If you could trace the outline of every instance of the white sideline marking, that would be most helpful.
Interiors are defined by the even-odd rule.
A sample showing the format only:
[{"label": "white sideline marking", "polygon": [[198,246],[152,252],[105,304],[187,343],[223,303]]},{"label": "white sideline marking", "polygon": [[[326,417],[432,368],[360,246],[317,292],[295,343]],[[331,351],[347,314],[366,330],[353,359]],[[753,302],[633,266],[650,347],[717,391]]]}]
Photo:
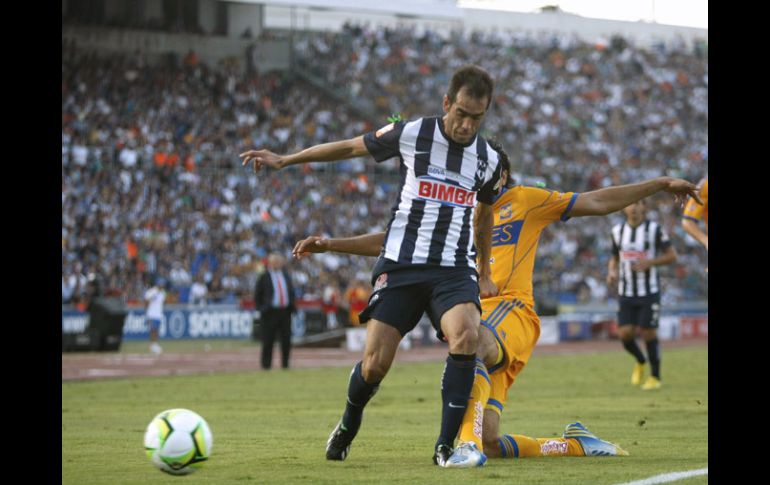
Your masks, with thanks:
[{"label": "white sideline marking", "polygon": [[708,468],[679,472],[675,472],[657,475],[644,479],[631,482],[627,482],[619,485],[650,485],[671,482],[695,476],[704,475],[708,475]]}]

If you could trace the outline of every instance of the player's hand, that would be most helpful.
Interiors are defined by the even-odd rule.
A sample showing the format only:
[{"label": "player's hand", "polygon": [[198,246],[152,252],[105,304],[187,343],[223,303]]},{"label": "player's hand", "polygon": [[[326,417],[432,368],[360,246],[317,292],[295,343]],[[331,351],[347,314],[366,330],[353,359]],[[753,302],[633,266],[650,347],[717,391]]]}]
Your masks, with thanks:
[{"label": "player's hand", "polygon": [[651,267],[652,265],[649,260],[639,260],[632,264],[631,269],[634,271],[645,271]]},{"label": "player's hand", "polygon": [[697,186],[686,180],[675,178],[670,178],[664,191],[674,194],[676,203],[683,206],[689,197],[691,197],[700,205],[704,204],[699,195]]},{"label": "player's hand", "polygon": [[607,284],[610,289],[616,288],[616,287],[618,280],[618,273],[616,272],[609,272],[606,279]]},{"label": "player's hand", "polygon": [[479,277],[479,282],[480,298],[482,299],[496,296],[499,290],[492,280],[490,276]]},{"label": "player's hand", "polygon": [[298,241],[292,251],[292,254],[295,259],[301,259],[313,253],[321,253],[329,251],[329,241],[318,236],[310,236],[308,238]]},{"label": "player's hand", "polygon": [[243,159],[242,166],[252,163],[254,173],[257,173],[264,166],[266,166],[278,170],[285,166],[285,162],[284,157],[265,149],[261,150],[250,150],[240,154],[239,157]]}]

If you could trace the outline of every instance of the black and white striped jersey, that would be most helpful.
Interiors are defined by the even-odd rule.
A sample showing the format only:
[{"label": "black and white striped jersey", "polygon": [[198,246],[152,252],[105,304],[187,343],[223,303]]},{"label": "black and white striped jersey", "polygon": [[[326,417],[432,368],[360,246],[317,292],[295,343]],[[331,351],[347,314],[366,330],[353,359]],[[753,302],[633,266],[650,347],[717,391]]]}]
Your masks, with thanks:
[{"label": "black and white striped jersey", "polygon": [[619,262],[619,272],[618,295],[626,297],[653,296],[660,293],[659,273],[657,267],[652,266],[645,271],[632,271],[631,266],[638,260],[655,258],[672,245],[668,235],[657,222],[646,220],[636,227],[632,227],[626,222],[615,225],[612,229],[613,252]]},{"label": "black and white striped jersey", "polygon": [[450,140],[444,131],[441,117],[429,117],[415,120],[392,123],[363,137],[367,148],[378,163],[396,156],[401,159],[399,196],[392,208],[392,215],[387,230],[382,255],[384,271],[417,264],[450,267],[476,267],[476,252],[472,228],[474,209],[478,201],[491,205],[500,188],[500,166],[497,154],[478,133],[468,144],[462,145]]}]

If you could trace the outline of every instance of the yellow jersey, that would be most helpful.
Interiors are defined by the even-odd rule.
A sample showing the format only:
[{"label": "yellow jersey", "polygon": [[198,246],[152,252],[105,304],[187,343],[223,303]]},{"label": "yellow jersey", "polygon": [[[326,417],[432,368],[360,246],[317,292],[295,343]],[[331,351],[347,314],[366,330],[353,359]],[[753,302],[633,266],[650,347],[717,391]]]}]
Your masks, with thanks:
[{"label": "yellow jersey", "polygon": [[692,198],[689,199],[684,211],[683,218],[690,219],[696,222],[703,221],[708,227],[708,177],[706,177],[698,183],[699,195],[704,204],[700,205]]},{"label": "yellow jersey", "polygon": [[536,253],[540,235],[543,229],[552,222],[569,219],[569,213],[579,193],[571,192],[560,192],[539,188],[523,186],[515,186],[503,190],[493,204],[494,218],[490,264],[492,273],[492,279],[499,291],[499,296],[517,298],[530,308],[534,307],[532,283]]}]

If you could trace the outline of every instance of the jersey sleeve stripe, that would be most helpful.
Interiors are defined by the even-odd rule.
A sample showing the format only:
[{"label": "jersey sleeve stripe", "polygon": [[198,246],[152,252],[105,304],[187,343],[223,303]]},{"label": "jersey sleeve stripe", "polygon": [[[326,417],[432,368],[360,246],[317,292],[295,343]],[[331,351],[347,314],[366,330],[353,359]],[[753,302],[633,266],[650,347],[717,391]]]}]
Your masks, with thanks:
[{"label": "jersey sleeve stripe", "polygon": [[569,213],[575,202],[579,194],[580,193],[574,193],[572,196],[570,201],[567,207],[559,219],[563,222],[565,222],[570,218]]}]

